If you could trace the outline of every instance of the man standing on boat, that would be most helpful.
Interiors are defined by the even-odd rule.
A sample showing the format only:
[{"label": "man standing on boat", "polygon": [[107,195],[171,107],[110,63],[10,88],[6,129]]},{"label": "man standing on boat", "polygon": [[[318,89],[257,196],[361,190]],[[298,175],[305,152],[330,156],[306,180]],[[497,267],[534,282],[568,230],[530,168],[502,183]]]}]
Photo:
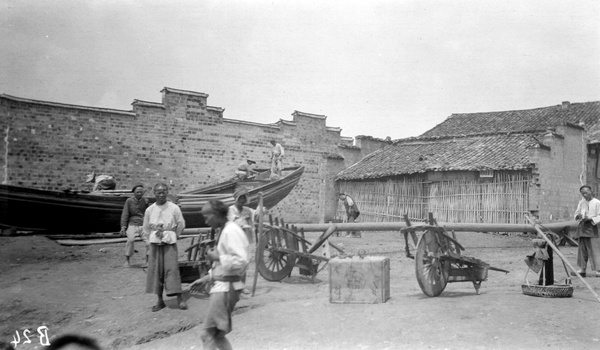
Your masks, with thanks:
[{"label": "man standing on boat", "polygon": [[238,180],[243,180],[251,178],[253,175],[259,173],[253,169],[251,168],[252,164],[256,164],[256,162],[252,160],[248,159],[247,161],[240,163],[237,167],[235,171],[235,174]]},{"label": "man standing on boat", "polygon": [[190,287],[191,291],[203,290],[207,283],[214,282],[210,292],[210,301],[205,319],[202,326],[201,335],[204,349],[232,349],[231,345],[225,337],[232,329],[232,323],[231,314],[239,298],[241,291],[245,288],[241,277],[245,274],[249,261],[249,243],[245,233],[237,223],[227,220],[228,207],[220,201],[212,199],[202,207],[202,214],[207,222],[213,229],[220,229],[215,248],[210,249],[206,254],[206,258],[213,263],[209,274],[194,282]]},{"label": "man standing on boat", "polygon": [[[360,214],[360,212],[356,204],[353,199],[349,196],[343,193],[339,193],[339,199],[343,202],[347,216],[347,223],[353,223]],[[361,233],[358,231],[351,231],[345,236],[348,237],[361,238]]]},{"label": "man standing on boat", "polygon": [[271,170],[272,174],[276,174],[280,179],[281,173],[283,169],[283,158],[285,153],[283,148],[281,144],[274,140],[271,140],[270,142],[272,146],[271,153]]},{"label": "man standing on boat", "polygon": [[151,308],[153,312],[158,311],[166,306],[163,299],[163,290],[167,296],[176,296],[179,308],[183,310],[187,310],[187,305],[182,296],[181,280],[179,271],[177,242],[186,225],[179,206],[167,200],[168,186],[162,182],[154,186],[154,194],[157,200],[145,211],[143,226],[144,232],[149,236],[150,250],[148,263],[146,293],[155,293],[158,298],[157,304]]},{"label": "man standing on boat", "polygon": [[146,248],[145,261],[148,262],[149,247],[148,236],[144,234],[143,226],[144,214],[149,205],[148,199],[143,197],[145,190],[143,185],[139,184],[132,188],[133,196],[128,198],[125,203],[122,213],[121,220],[121,235],[123,236],[127,235],[127,240],[125,248],[125,253],[126,261],[124,267],[130,267],[130,258],[134,252],[134,244],[136,236],[139,236],[144,241]]}]

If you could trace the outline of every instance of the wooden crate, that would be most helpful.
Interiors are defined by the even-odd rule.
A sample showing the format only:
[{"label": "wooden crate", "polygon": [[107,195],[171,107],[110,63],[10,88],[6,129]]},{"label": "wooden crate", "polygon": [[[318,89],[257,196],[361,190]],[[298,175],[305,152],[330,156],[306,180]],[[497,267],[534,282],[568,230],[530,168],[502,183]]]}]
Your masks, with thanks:
[{"label": "wooden crate", "polygon": [[390,259],[385,257],[368,256],[363,258],[358,257],[339,259],[341,258],[333,258],[329,262],[330,303],[355,303],[359,304],[372,303],[384,303],[390,298]]}]

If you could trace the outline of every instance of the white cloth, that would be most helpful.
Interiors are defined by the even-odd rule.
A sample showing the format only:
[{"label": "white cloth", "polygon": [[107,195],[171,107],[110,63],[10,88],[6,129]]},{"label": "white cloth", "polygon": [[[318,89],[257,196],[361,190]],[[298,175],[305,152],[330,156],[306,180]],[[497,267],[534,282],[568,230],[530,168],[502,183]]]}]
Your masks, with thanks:
[{"label": "white cloth", "polygon": [[600,200],[596,199],[597,198],[592,198],[589,202],[583,198],[579,203],[574,216],[581,215],[582,218],[586,217],[591,219],[596,226],[600,221]]},{"label": "white cloth", "polygon": [[[175,204],[169,201],[168,200],[165,204],[161,205],[154,203],[145,211],[143,229],[144,227],[144,232],[149,238],[149,243],[158,243],[175,244],[179,236],[185,228],[185,223],[180,208]],[[161,225],[163,230],[163,235],[162,239],[158,238],[156,234]]]},{"label": "white cloth", "polygon": [[346,199],[346,201],[349,207],[353,206],[354,204],[354,202],[351,197],[347,196],[345,197]]},{"label": "white cloth", "polygon": [[[217,249],[219,256],[219,261],[213,262],[213,266],[210,271],[211,277],[217,264],[220,264],[225,276],[242,276],[245,272],[249,263],[250,247],[248,240],[245,233],[240,226],[232,222],[227,222],[221,232],[218,240]],[[222,292],[228,292],[229,288],[230,282],[220,281],[215,281],[209,293]],[[245,286],[243,282],[240,281],[232,283],[235,290],[243,289]]]}]

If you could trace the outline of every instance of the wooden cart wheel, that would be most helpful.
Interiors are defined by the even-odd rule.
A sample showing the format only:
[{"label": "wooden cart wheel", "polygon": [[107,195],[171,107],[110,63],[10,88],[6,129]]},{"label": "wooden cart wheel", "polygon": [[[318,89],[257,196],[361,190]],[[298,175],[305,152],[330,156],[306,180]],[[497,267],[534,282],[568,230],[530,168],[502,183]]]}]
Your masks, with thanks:
[{"label": "wooden cart wheel", "polygon": [[291,249],[286,232],[272,228],[260,236],[257,247],[258,253],[258,259],[257,264],[260,275],[268,281],[280,281],[289,275],[294,267],[296,259],[295,254],[291,254],[287,252],[283,252],[277,248]]},{"label": "wooden cart wheel", "polygon": [[444,248],[439,242],[440,237],[435,232],[429,231],[425,231],[418,241],[415,257],[415,267],[416,277],[422,291],[427,295],[433,297],[440,295],[447,285],[450,269],[450,262],[440,260],[439,257],[444,254]]}]

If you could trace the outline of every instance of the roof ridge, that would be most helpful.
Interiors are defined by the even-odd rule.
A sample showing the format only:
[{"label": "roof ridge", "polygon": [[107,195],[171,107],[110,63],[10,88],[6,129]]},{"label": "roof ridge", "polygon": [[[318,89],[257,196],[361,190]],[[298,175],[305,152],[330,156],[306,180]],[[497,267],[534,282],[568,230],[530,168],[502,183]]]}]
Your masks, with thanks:
[{"label": "roof ridge", "polygon": [[98,107],[79,105],[48,101],[38,100],[20,97],[10,95],[6,94],[0,94],[0,97],[17,102],[30,103],[55,107],[64,108],[69,108],[99,112],[108,113],[113,113],[118,114],[135,116],[136,114],[131,110],[123,110],[112,108]]},{"label": "roof ridge", "polygon": [[[506,110],[502,110],[482,112],[472,112],[456,113],[452,113],[450,117],[454,115],[471,115],[484,114],[499,113],[520,112],[531,111],[542,110],[552,108],[562,108],[562,104],[558,104],[556,105],[552,105],[543,107],[529,108],[522,109]],[[588,101],[586,102],[569,102],[569,106],[587,104],[600,103],[600,101]]]},{"label": "roof ridge", "polygon": [[549,129],[545,128],[544,129],[528,130],[505,131],[499,132],[474,133],[468,134],[452,135],[430,136],[419,136],[393,140],[393,144],[409,142],[416,141],[434,141],[446,139],[467,138],[473,137],[488,136],[496,136],[522,134],[536,134],[545,132]]}]

